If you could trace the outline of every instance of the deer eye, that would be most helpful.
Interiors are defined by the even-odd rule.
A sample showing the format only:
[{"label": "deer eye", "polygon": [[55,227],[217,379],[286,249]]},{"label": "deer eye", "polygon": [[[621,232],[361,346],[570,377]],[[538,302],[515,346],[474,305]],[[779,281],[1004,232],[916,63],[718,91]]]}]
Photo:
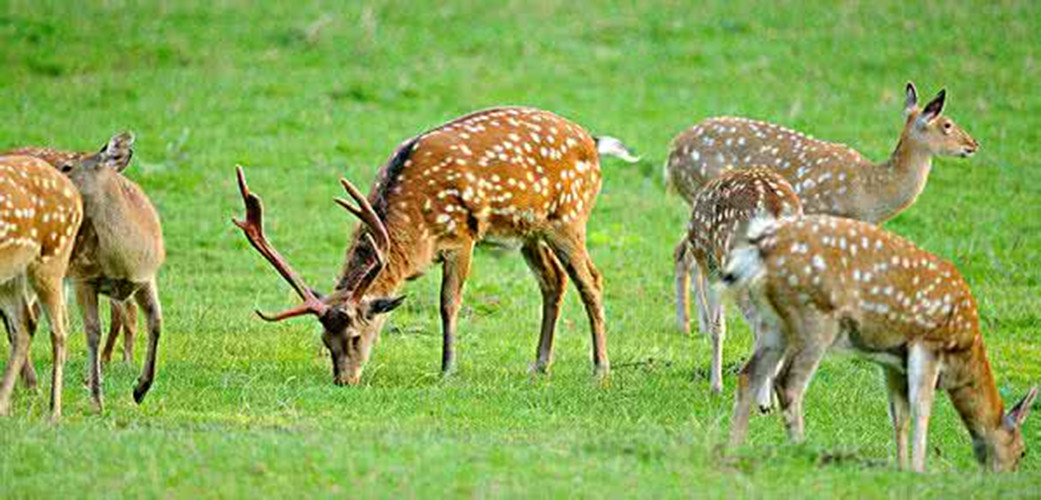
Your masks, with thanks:
[{"label": "deer eye", "polygon": [[949,122],[945,122],[943,126],[945,130],[950,130],[952,127],[952,123]]}]

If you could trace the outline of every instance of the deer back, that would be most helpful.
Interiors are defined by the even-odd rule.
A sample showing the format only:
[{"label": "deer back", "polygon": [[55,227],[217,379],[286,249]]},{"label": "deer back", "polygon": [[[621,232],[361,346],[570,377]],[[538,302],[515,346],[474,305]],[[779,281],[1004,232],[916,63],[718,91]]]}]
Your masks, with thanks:
[{"label": "deer back", "polygon": [[965,280],[952,264],[926,251],[917,248],[908,240],[870,224],[849,219],[817,215],[778,223],[773,230],[759,237],[756,245],[764,261],[765,290],[776,309],[783,314],[796,314],[807,308],[838,315],[843,319],[855,346],[864,350],[876,351],[897,349],[909,342],[925,342],[945,351],[968,349],[979,335],[976,303]]},{"label": "deer back", "polygon": [[801,203],[789,184],[775,172],[765,167],[754,167],[749,169],[729,171],[708,182],[695,198],[688,227],[687,242],[694,258],[709,274],[710,279],[716,280],[721,269],[725,267],[725,259],[734,245],[746,232],[748,223],[757,216],[768,215],[774,218],[783,218],[801,214]]},{"label": "deer back", "polygon": [[67,258],[81,221],[83,212],[80,196],[70,181],[44,161],[28,156],[0,156],[0,279],[9,279],[34,262],[45,263],[55,258]]},{"label": "deer back", "polygon": [[771,123],[737,117],[715,117],[702,121],[675,138],[666,163],[666,179],[685,199],[690,200],[708,182],[728,169],[763,166],[773,169],[789,182],[802,201],[806,213],[845,213],[844,201],[855,187],[850,170],[871,163],[856,151],[846,145],[815,139],[797,131]]}]

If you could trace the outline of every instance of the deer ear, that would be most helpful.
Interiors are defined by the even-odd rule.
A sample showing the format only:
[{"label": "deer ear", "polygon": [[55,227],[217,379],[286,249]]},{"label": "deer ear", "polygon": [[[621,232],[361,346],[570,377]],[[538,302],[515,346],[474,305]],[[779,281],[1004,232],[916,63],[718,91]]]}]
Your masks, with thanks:
[{"label": "deer ear", "polygon": [[371,317],[380,314],[385,314],[395,309],[401,305],[407,296],[402,295],[394,298],[382,298],[376,299],[370,302],[367,314]]},{"label": "deer ear", "polygon": [[910,115],[913,111],[917,109],[918,101],[918,94],[915,85],[910,81],[906,83],[905,94],[905,106],[904,110],[905,116]]},{"label": "deer ear", "polygon": [[134,136],[131,132],[127,131],[112,137],[102,150],[101,152],[103,164],[112,168],[118,172],[122,172],[129,166],[133,153]]},{"label": "deer ear", "polygon": [[919,119],[923,123],[929,122],[938,117],[942,112],[944,107],[946,94],[945,89],[942,89],[933,100],[928,103],[923,110]]},{"label": "deer ear", "polygon": [[1031,388],[1028,392],[1005,416],[1005,425],[1011,428],[1016,428],[1020,427],[1028,415],[1035,400],[1038,394],[1038,389],[1036,386]]}]

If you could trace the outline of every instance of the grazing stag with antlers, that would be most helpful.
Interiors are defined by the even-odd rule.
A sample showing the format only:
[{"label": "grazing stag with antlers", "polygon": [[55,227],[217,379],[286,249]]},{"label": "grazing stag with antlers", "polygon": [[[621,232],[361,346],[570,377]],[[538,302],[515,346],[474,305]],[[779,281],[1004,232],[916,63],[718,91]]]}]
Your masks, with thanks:
[{"label": "grazing stag with antlers", "polygon": [[[978,144],[971,136],[943,114],[946,93],[943,89],[923,110],[918,107],[917,92],[913,84],[907,83],[904,113],[905,123],[897,145],[888,160],[874,164],[846,145],[813,139],[799,132],[773,124],[743,118],[725,117],[709,118],[675,137],[665,167],[666,182],[690,204],[705,184],[725,170],[755,166],[766,166],[775,170],[791,184],[808,214],[829,214],[882,224],[910,206],[924,189],[934,155],[969,157],[978,150]],[[682,331],[689,331],[688,312],[682,305],[689,303],[688,290],[679,286],[690,281],[689,275],[694,269],[682,243],[676,248],[675,261],[677,289],[677,321]]]},{"label": "grazing stag with antlers", "polygon": [[592,139],[580,126],[549,112],[527,108],[509,107],[480,111],[452,121],[403,143],[382,169],[367,199],[346,179],[340,182],[356,204],[338,198],[337,202],[364,222],[355,231],[333,293],[321,297],[309,288],[265,239],[262,226],[262,209],[259,198],[248,190],[242,168],[238,169],[238,182],[246,207],[246,220],[236,222],[253,246],[274,266],[303,300],[303,305],[275,315],[260,315],[270,322],[307,314],[316,315],[323,328],[323,340],[331,355],[335,384],[357,384],[386,314],[403,301],[394,295],[408,277],[418,276],[433,260],[442,262],[441,311],[443,339],[442,372],[453,370],[456,321],[475,243],[486,238],[520,240],[526,261],[538,280],[543,296],[542,327],[534,369],[546,372],[551,362],[554,333],[568,276],[575,281],[591,323],[593,361],[597,374],[606,375],[609,370],[602,298],[602,279],[586,250],[586,225],[601,184],[600,154],[610,154],[635,162],[621,142],[611,138]]},{"label": "grazing stag with antlers", "polygon": [[[750,169],[728,171],[708,183],[695,197],[686,240],[681,244],[695,262],[698,281],[694,286],[700,329],[711,337],[712,343],[712,358],[710,376],[711,392],[722,393],[722,346],[725,335],[724,307],[719,279],[733,245],[744,235],[749,221],[758,215],[766,214],[779,218],[791,217],[801,215],[801,205],[791,186],[774,171],[763,167],[754,167]],[[756,321],[746,297],[739,301],[751,328],[756,329]],[[688,289],[689,282],[678,285]]]},{"label": "grazing stag with antlers", "polygon": [[[123,361],[133,361],[133,350],[137,327],[137,305],[131,300],[123,302],[110,298],[110,324],[109,331],[101,357],[102,364],[106,364],[110,361],[113,350],[119,336],[123,334]],[[93,153],[62,150],[46,147],[35,147],[31,146],[13,149],[5,152],[0,152],[0,156],[7,155],[31,156],[44,160],[58,169],[89,157]],[[29,388],[35,387],[37,378],[30,357],[26,362],[23,369],[23,380]],[[34,304],[34,313],[38,308],[38,304]]]},{"label": "grazing stag with antlers", "polygon": [[134,401],[141,403],[154,381],[159,336],[161,332],[162,315],[157,286],[157,274],[165,258],[165,250],[158,213],[140,187],[122,175],[132,159],[134,137],[128,131],[115,136],[96,154],[58,152],[42,148],[27,148],[23,151],[51,162],[69,177],[83,198],[85,217],[77,237],[68,276],[74,285],[87,336],[88,354],[88,383],[94,405],[99,411],[103,406],[102,398],[99,348],[101,335],[97,296],[101,294],[109,296],[113,305],[113,321],[106,350],[115,342],[114,334],[122,326],[126,331],[124,356],[131,357],[133,338],[136,327],[136,311],[131,298],[141,307],[145,315],[149,336],[146,358],[133,393]]},{"label": "grazing stag with antlers", "polygon": [[[749,244],[733,251],[723,280],[733,288],[750,293],[762,326],[754,354],[740,374],[730,440],[733,446],[744,441],[752,400],[772,378],[791,440],[802,441],[804,433],[802,402],[806,388],[827,350],[847,350],[881,364],[885,378],[899,464],[919,472],[925,470],[927,430],[936,387],[945,389],[971,435],[976,458],[986,468],[997,471],[1015,469],[1025,451],[1021,426],[1038,392],[1036,387],[1006,414],[986,356],[975,301],[966,282],[952,264],[918,248],[906,240],[867,223],[828,216],[809,216],[791,221],[755,220],[748,232]],[[909,458],[908,432],[914,426]]]},{"label": "grazing stag with antlers", "polygon": [[29,293],[35,293],[50,324],[53,358],[51,403],[52,419],[60,418],[67,321],[62,281],[66,271],[83,214],[81,198],[72,183],[44,161],[28,156],[2,156],[0,160],[0,307],[12,346],[10,356],[0,388],[0,416],[9,414],[12,393],[16,378],[27,358],[31,339],[30,325],[34,322]]}]

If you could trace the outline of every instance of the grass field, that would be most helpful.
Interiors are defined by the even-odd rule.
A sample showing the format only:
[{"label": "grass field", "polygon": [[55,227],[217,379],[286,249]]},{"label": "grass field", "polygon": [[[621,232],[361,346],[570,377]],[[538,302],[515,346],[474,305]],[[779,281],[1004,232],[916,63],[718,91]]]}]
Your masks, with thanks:
[{"label": "grass field", "polygon": [[[967,436],[946,397],[939,397],[931,429],[929,474],[913,475],[895,470],[882,380],[875,365],[834,357],[823,365],[807,397],[807,444],[787,445],[779,417],[753,419],[749,446],[724,465],[714,457],[728,426],[734,374],[751,344],[744,322],[731,317],[726,397],[708,395],[708,341],[676,332],[673,322],[671,252],[687,216],[681,200],[665,195],[660,169],[671,136],[711,114],[740,114],[776,121],[855,146],[874,159],[888,155],[900,127],[903,83],[914,79],[924,98],[947,86],[947,113],[981,142],[981,152],[970,160],[938,159],[924,195],[887,227],[958,264],[979,300],[990,358],[1007,402],[1041,379],[1041,218],[1039,170],[1041,9],[1035,2],[849,2],[825,8],[815,2],[729,2],[692,7],[685,2],[391,2],[308,5],[238,2],[68,2],[8,0],[0,2],[0,147],[35,144],[95,150],[115,131],[130,128],[139,136],[130,176],[146,188],[162,213],[169,258],[160,282],[166,319],[157,384],[141,407],[130,398],[137,367],[116,362],[106,372],[106,412],[94,415],[80,380],[87,354],[75,309],[62,423],[48,425],[46,393],[15,392],[15,416],[0,421],[0,497],[79,496],[553,496],[1034,496],[1041,485],[1041,417],[1033,416],[1024,427],[1029,454],[1019,473],[999,476],[978,473]],[[525,104],[553,110],[598,133],[620,137],[645,156],[641,164],[604,163],[605,184],[589,226],[591,253],[606,278],[609,350],[614,368],[610,388],[598,388],[591,378],[588,325],[576,293],[568,292],[552,376],[533,378],[526,373],[537,339],[541,295],[519,254],[479,250],[460,322],[460,370],[447,380],[438,375],[441,339],[437,309],[438,269],[407,286],[408,304],[394,313],[359,387],[337,388],[314,320],[264,324],[251,311],[292,305],[297,299],[228,222],[242,208],[233,184],[235,163],[249,166],[251,185],[268,204],[268,232],[310,282],[328,287],[339,269],[352,220],[331,203],[342,174],[365,186],[399,141],[468,111],[500,104]],[[49,341],[38,335],[32,355],[49,374]]]}]

